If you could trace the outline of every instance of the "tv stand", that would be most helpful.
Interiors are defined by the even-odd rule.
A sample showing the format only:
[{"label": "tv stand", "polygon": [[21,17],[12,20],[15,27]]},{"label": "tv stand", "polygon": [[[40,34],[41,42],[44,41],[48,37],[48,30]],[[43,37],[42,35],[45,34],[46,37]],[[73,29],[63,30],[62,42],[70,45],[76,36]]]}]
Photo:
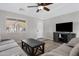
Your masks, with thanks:
[{"label": "tv stand", "polygon": [[55,32],[54,31],[53,36],[54,41],[59,42],[61,42],[66,43],[70,41],[71,39],[76,37],[76,34],[75,33],[67,32]]}]

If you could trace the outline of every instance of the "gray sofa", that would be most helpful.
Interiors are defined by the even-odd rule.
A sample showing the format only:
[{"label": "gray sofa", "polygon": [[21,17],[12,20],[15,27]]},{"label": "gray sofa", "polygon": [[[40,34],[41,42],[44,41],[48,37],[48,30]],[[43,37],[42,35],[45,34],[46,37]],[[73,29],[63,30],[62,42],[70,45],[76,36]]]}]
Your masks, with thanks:
[{"label": "gray sofa", "polygon": [[67,43],[64,43],[60,46],[55,49],[53,49],[53,50],[42,55],[43,56],[78,56],[79,54],[79,38],[72,38],[74,39],[70,39],[72,40]]},{"label": "gray sofa", "polygon": [[19,46],[14,40],[3,40],[5,41],[0,41],[0,56],[26,56],[26,54]]}]

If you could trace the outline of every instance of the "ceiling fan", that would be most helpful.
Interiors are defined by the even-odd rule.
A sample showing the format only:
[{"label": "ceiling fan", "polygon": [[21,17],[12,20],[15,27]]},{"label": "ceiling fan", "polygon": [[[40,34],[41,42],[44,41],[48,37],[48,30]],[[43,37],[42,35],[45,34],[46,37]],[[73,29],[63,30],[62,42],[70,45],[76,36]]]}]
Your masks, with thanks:
[{"label": "ceiling fan", "polygon": [[37,5],[35,6],[26,6],[29,8],[37,7],[38,9],[35,11],[38,12],[41,10],[50,11],[50,10],[47,6],[51,4],[54,4],[52,3],[37,3]]}]

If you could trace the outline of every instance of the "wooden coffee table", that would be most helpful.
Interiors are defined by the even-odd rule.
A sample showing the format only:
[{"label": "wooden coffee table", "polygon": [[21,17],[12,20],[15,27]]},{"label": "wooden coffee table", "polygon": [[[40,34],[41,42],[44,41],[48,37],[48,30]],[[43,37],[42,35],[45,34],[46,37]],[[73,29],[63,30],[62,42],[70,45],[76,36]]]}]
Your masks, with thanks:
[{"label": "wooden coffee table", "polygon": [[45,43],[34,39],[28,39],[26,40],[21,40],[22,44],[22,49],[26,52],[27,52],[28,55],[34,56],[39,55],[44,53],[44,47]]}]

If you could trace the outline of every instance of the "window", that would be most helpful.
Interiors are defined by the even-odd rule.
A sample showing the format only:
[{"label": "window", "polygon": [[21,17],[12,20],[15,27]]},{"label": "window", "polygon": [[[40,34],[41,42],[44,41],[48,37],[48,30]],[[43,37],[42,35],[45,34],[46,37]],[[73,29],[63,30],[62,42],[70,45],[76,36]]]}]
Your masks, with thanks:
[{"label": "window", "polygon": [[26,31],[26,21],[25,20],[21,20],[8,18],[6,21],[6,31],[9,32],[22,32]]}]

